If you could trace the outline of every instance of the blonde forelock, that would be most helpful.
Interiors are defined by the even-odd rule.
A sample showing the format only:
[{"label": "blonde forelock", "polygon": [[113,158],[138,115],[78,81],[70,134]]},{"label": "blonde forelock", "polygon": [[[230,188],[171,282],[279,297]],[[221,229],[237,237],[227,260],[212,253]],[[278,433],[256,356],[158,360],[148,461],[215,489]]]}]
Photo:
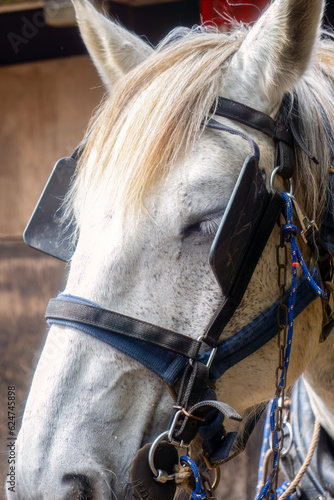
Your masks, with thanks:
[{"label": "blonde forelock", "polygon": [[[198,138],[211,107],[218,94],[221,81],[222,69],[232,54],[239,48],[245,35],[244,31],[236,31],[234,35],[226,35],[216,32],[197,30],[188,32],[182,39],[161,44],[151,57],[123,78],[101,105],[88,130],[85,149],[79,164],[79,175],[89,175],[91,187],[108,186],[108,194],[113,204],[122,205],[124,209],[131,207],[139,208],[145,194],[154,183],[169,170],[181,153],[185,154]],[[94,171],[90,166],[90,172],[83,172],[89,164],[89,157],[94,149]]]},{"label": "blonde forelock", "polygon": [[[135,211],[141,206],[145,195],[158,179],[166,175],[177,158],[184,157],[197,140],[203,129],[203,125],[218,94],[222,79],[222,71],[228,64],[232,55],[238,50],[248,31],[240,27],[230,34],[223,34],[216,31],[195,29],[188,31],[180,38],[169,35],[148,59],[122,78],[112,92],[102,103],[88,129],[85,148],[78,165],[78,174],[71,193],[72,200],[77,195],[84,180],[91,190],[96,191],[96,196],[108,198],[110,205],[120,207],[125,211],[131,207]],[[302,151],[297,149],[298,164],[295,182],[297,193],[303,199],[308,212],[319,219],[325,205],[331,150],[328,146],[328,123],[334,123],[334,106],[332,97],[333,79],[332,71],[334,56],[333,42],[326,39],[320,44],[317,58],[313,66],[301,80],[294,90],[298,98],[300,111],[300,126],[303,138],[309,149],[320,161],[317,167]]]}]

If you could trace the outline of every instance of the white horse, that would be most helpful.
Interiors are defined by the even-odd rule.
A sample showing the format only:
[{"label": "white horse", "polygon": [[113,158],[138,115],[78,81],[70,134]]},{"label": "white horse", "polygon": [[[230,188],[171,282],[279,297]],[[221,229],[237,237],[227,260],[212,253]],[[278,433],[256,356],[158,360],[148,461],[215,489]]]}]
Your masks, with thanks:
[{"label": "white horse", "polygon": [[[86,145],[70,200],[78,231],[78,243],[70,265],[65,293],[80,296],[111,310],[173,330],[194,339],[199,337],[222,300],[222,293],[208,263],[210,246],[249,148],[241,137],[202,126],[216,98],[222,96],[250,106],[275,118],[285,92],[298,95],[301,132],[304,142],[321,163],[315,166],[301,150],[294,180],[295,197],[308,214],[320,223],[326,199],[330,160],[324,113],[327,123],[334,125],[334,100],[333,83],[334,49],[331,41],[320,39],[324,0],[275,0],[250,31],[241,25],[229,34],[196,28],[180,36],[169,35],[156,49],[101,14],[86,0],[74,0],[79,25],[84,41],[109,92],[87,133]],[[15,492],[7,492],[9,500],[130,499],[129,466],[138,449],[167,429],[173,401],[162,380],[138,362],[106,344],[69,326],[53,325],[50,331],[35,374],[16,447]],[[288,379],[289,386],[304,372],[314,411],[322,426],[334,439],[334,337],[319,345],[323,318],[321,300],[317,299],[296,319]],[[251,407],[272,398],[278,355],[276,338],[229,369],[216,384],[218,399],[230,405],[243,417]],[[278,299],[276,252],[281,230],[275,226],[240,305],[221,335],[222,342],[242,328]],[[267,183],[274,166],[274,145],[272,140],[258,131],[225,118],[215,118],[221,123],[247,133],[258,143],[261,153],[260,166],[266,173]],[[231,421],[226,424],[228,430],[242,432],[244,423]],[[307,263],[311,261],[310,253],[302,243],[301,249]],[[196,459],[197,448],[190,452]]]}]

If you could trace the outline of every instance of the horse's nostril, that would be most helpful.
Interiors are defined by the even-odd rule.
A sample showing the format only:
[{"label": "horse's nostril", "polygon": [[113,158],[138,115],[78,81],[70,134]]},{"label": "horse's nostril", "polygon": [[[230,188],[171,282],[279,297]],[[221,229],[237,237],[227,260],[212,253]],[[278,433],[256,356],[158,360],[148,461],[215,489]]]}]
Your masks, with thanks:
[{"label": "horse's nostril", "polygon": [[63,476],[63,482],[68,489],[67,491],[66,500],[93,500],[93,488],[91,482],[89,478],[83,474],[77,474],[71,473],[73,474],[67,474]]}]

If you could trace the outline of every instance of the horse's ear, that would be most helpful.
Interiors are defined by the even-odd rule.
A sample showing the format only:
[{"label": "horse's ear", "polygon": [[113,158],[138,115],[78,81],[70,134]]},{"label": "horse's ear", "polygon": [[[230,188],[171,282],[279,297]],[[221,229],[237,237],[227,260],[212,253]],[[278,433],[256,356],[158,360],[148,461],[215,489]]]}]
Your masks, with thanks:
[{"label": "horse's ear", "polygon": [[144,60],[153,52],[153,48],[141,39],[110,19],[106,17],[97,11],[90,1],[86,0],[72,0],[76,13],[78,23],[83,40],[104,83],[111,88],[118,79]]},{"label": "horse's ear", "polygon": [[235,69],[240,68],[245,77],[242,83],[247,89],[253,92],[257,87],[271,103],[280,100],[283,93],[291,90],[296,83],[301,77],[312,61],[320,36],[320,29],[324,6],[324,0],[274,0],[258,21],[250,31],[236,56],[234,63]]}]

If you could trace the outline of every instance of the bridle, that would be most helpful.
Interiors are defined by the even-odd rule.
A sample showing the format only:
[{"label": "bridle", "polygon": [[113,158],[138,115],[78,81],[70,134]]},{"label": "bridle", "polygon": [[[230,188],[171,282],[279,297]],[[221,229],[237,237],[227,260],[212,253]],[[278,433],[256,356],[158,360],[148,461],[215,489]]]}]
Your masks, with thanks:
[{"label": "bridle", "polygon": [[[155,454],[159,447],[168,445],[188,448],[198,434],[203,438],[203,458],[209,468],[216,468],[230,458],[230,453],[237,433],[226,433],[223,423],[225,418],[241,420],[237,412],[224,403],[218,401],[213,389],[215,381],[228,369],[261,347],[277,334],[276,303],[271,306],[240,331],[224,342],[218,343],[221,334],[240,304],[256,266],[275,225],[284,207],[284,198],[274,189],[267,191],[264,172],[259,167],[260,152],[257,144],[248,134],[224,125],[210,117],[205,126],[226,133],[236,134],[248,142],[251,150],[245,161],[211,248],[209,259],[210,264],[223,293],[223,300],[200,338],[195,340],[178,333],[108,310],[83,298],[62,294],[50,301],[46,313],[47,323],[71,326],[109,344],[132,357],[165,380],[176,400],[169,429],[159,436],[145,452],[151,471],[151,480],[161,488],[174,477],[163,464],[158,469],[155,465]],[[308,151],[301,138],[298,127],[298,115],[290,97],[286,94],[276,120],[265,114],[240,103],[219,96],[212,110],[212,116],[221,116],[255,129],[270,137],[275,142],[275,173],[284,179],[292,179],[295,163],[295,142],[315,162],[317,161]],[[312,274],[323,281],[332,281],[332,257],[315,226],[312,222],[305,233],[306,240],[317,257],[321,256],[320,277],[315,266]],[[317,296],[308,285],[307,280],[300,280],[295,314],[302,312]],[[238,447],[243,448],[259,416],[257,414],[251,421],[246,423],[244,435],[239,439]],[[41,232],[34,228],[34,214],[26,231],[26,238],[30,245],[29,234],[37,235],[39,249],[43,249],[41,242]],[[333,324],[332,312],[327,309],[329,331]],[[226,257],[232,253],[234,257],[233,262]],[[142,498],[142,493],[136,492],[137,498]],[[76,158],[71,158],[72,168]],[[167,498],[174,498],[172,491]]]}]

